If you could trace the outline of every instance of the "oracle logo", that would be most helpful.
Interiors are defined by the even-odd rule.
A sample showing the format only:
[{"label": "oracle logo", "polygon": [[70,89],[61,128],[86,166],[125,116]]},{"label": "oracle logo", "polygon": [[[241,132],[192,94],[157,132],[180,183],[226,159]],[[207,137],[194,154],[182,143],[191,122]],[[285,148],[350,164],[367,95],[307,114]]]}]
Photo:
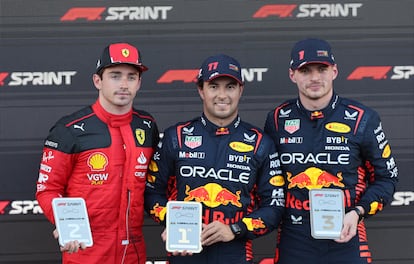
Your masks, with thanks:
[{"label": "oracle logo", "polygon": [[359,66],[353,70],[346,80],[361,80],[367,78],[367,79],[380,80],[388,79],[393,80],[406,80],[411,78],[414,74],[414,66]]},{"label": "oracle logo", "polygon": [[125,7],[121,6],[119,7],[74,7],[69,9],[60,19],[60,21],[64,22],[80,20],[93,21],[99,21],[103,20],[108,21],[122,21],[157,20],[166,20],[168,12],[174,8],[171,6],[139,6]]},{"label": "oracle logo", "polygon": [[363,3],[331,3],[329,4],[299,4],[301,5],[293,4],[275,4],[265,5],[261,7],[253,14],[253,18],[265,18],[275,16],[281,18],[295,17],[296,18],[307,18],[311,17],[325,18],[348,17],[358,17],[358,9],[362,7]]}]

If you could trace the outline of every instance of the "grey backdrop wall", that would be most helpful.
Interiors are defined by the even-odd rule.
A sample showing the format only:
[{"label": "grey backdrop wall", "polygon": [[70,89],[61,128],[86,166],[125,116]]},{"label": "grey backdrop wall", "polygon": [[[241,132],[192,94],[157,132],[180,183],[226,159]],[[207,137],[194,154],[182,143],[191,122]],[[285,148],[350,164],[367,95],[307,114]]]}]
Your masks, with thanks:
[{"label": "grey backdrop wall", "polygon": [[[242,65],[246,88],[240,111],[244,120],[263,127],[266,112],[286,99],[296,96],[296,88],[290,81],[287,74],[290,48],[297,40],[307,37],[324,38],[331,42],[339,69],[339,77],[335,82],[336,93],[359,100],[377,110],[380,114],[399,167],[400,181],[393,203],[377,216],[367,221],[368,236],[376,263],[413,263],[414,211],[414,22],[414,2],[409,0],[388,1],[384,0],[356,1],[280,1],[204,0],[104,1],[0,0],[0,164],[1,172],[0,197],[0,263],[59,263],[58,247],[51,235],[53,228],[45,219],[34,197],[35,187],[43,142],[49,128],[58,118],[94,101],[97,94],[91,80],[96,61],[103,47],[111,42],[126,41],[137,45],[142,53],[144,62],[151,69],[144,74],[143,84],[134,106],[152,112],[162,130],[179,120],[188,119],[200,114],[201,108],[194,81],[200,63],[205,57],[217,53],[226,53],[239,59]],[[158,236],[150,236],[151,232],[160,233],[161,229],[146,218],[149,263],[165,260],[164,248]],[[275,237],[273,233],[254,242],[256,261],[263,263],[273,256]]]}]

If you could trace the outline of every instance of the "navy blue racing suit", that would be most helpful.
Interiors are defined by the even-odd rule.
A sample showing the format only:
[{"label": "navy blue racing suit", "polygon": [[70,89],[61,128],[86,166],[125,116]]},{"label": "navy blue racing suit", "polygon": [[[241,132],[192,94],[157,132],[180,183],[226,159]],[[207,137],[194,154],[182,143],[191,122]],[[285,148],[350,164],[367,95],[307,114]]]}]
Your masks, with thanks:
[{"label": "navy blue racing suit", "polygon": [[278,150],[282,169],[287,176],[286,185],[286,213],[282,221],[281,229],[275,257],[276,264],[316,264],[337,263],[350,264],[371,263],[372,257],[368,247],[364,221],[359,222],[357,235],[347,243],[338,243],[333,240],[323,239],[314,239],[311,235],[309,205],[309,189],[334,188],[343,190],[345,207],[346,212],[357,206],[362,206],[365,211],[365,217],[371,216],[382,210],[384,205],[388,203],[392,198],[397,180],[398,170],[388,141],[385,136],[379,116],[375,111],[355,101],[342,98],[334,94],[328,106],[320,111],[306,111],[298,99],[289,100],[268,113],[264,129],[274,140]]},{"label": "navy blue racing suit", "polygon": [[211,123],[204,115],[191,121],[180,123],[165,130],[164,135],[150,163],[145,194],[145,207],[155,221],[165,224],[166,206],[168,199],[183,201],[197,201],[202,203],[202,222],[207,224],[217,220],[229,225],[236,222],[242,229],[240,237],[229,242],[220,242],[203,248],[202,252],[189,256],[169,257],[169,263],[211,264],[216,263],[253,263],[252,239],[270,232],[278,226],[284,209],[283,177],[281,174],[280,165],[273,141],[258,128],[242,121],[237,117],[228,127],[218,127]]}]

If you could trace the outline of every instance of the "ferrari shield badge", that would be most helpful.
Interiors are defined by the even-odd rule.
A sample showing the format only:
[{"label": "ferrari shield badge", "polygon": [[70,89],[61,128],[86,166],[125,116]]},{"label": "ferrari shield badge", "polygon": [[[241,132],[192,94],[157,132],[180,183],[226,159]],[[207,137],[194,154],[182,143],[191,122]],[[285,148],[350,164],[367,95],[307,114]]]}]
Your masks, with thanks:
[{"label": "ferrari shield badge", "polygon": [[145,131],[142,129],[136,129],[135,131],[135,135],[137,140],[140,145],[143,145],[145,141]]}]

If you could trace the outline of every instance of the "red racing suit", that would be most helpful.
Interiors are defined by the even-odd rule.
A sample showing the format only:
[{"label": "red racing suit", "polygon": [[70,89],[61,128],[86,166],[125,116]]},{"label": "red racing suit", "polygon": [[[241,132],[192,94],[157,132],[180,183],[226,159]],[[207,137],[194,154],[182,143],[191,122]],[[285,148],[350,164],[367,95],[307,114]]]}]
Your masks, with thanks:
[{"label": "red racing suit", "polygon": [[287,101],[269,112],[265,125],[265,130],[274,140],[279,152],[282,170],[287,174],[286,187],[286,211],[281,227],[280,240],[277,245],[276,258],[276,263],[281,264],[317,264],[335,263],[352,264],[371,263],[371,254],[368,248],[364,222],[359,222],[357,235],[347,243],[338,243],[333,240],[321,239],[314,239],[311,235],[309,205],[309,189],[334,188],[343,190],[345,207],[346,212],[357,205],[363,207],[365,211],[365,217],[373,215],[382,210],[384,205],[391,201],[394,193],[397,180],[398,170],[388,141],[385,136],[379,116],[375,111],[355,101],[342,98],[334,94],[328,106],[320,111],[311,112],[304,109],[299,99]]},{"label": "red racing suit", "polygon": [[197,201],[202,203],[202,222],[207,224],[217,220],[229,225],[236,222],[242,229],[241,236],[237,239],[224,243],[217,243],[203,248],[201,252],[191,256],[177,257],[169,257],[169,263],[192,263],[203,264],[226,263],[252,263],[253,257],[251,240],[261,235],[268,233],[277,227],[284,209],[283,177],[279,166],[278,155],[272,140],[259,129],[236,118],[233,123],[226,127],[218,127],[210,122],[203,116],[187,122],[180,123],[166,130],[149,167],[145,197],[145,208],[156,221],[165,224],[166,206],[168,199],[183,201]]},{"label": "red racing suit", "polygon": [[95,263],[104,264],[125,263],[144,264],[146,260],[146,254],[142,228],[144,213],[143,201],[147,168],[155,147],[159,139],[158,129],[153,118],[146,112],[133,109],[125,115],[114,115],[105,111],[97,100],[96,103],[61,119],[52,127],[44,144],[43,155],[40,166],[36,197],[45,215],[50,222],[54,223],[51,201],[56,197],[81,197],[85,199],[89,216],[93,240],[93,246],[74,254],[63,253],[63,263]]}]

